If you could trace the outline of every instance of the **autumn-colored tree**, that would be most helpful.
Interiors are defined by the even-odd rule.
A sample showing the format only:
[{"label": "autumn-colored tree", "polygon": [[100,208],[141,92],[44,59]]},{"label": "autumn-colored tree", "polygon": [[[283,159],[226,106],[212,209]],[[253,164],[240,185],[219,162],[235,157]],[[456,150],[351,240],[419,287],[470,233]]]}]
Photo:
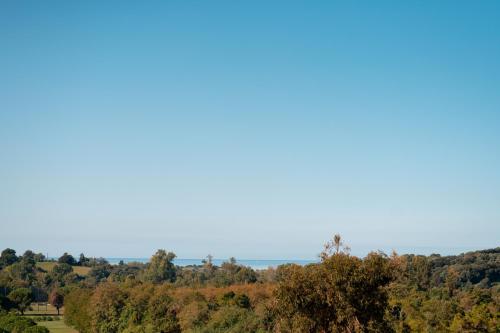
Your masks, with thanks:
[{"label": "autumn-colored tree", "polygon": [[98,286],[91,298],[90,303],[91,331],[96,332],[116,333],[122,331],[122,326],[123,322],[121,318],[121,313],[126,304],[126,293],[120,288],[118,284],[112,283],[103,283]]},{"label": "autumn-colored tree", "polygon": [[129,279],[121,285],[126,288],[127,296],[126,304],[122,311],[121,318],[122,316],[123,326],[128,328],[145,326],[148,318],[149,301],[155,292],[155,288],[153,284],[149,283],[140,283],[133,279]]},{"label": "autumn-colored tree", "polygon": [[448,290],[449,297],[450,296],[452,296],[455,289],[457,288],[460,276],[456,269],[453,268],[453,267],[449,267],[447,271],[445,283]]},{"label": "autumn-colored tree", "polygon": [[277,327],[278,331],[285,332],[294,331],[309,332],[390,332],[391,329],[384,317],[388,304],[387,292],[385,288],[393,278],[390,260],[384,254],[372,253],[363,260],[340,251],[335,251],[332,255],[323,257],[322,263],[303,266],[293,265],[286,267],[276,292],[278,318]]},{"label": "autumn-colored tree", "polygon": [[58,316],[60,313],[60,308],[63,306],[64,302],[64,296],[59,290],[55,289],[56,290],[53,290],[49,296],[49,303],[54,306],[57,310]]},{"label": "autumn-colored tree", "polygon": [[412,266],[414,281],[419,289],[420,290],[427,290],[430,286],[430,265],[428,260],[425,256],[419,255],[414,257],[413,255]]},{"label": "autumn-colored tree", "polygon": [[209,317],[209,308],[207,302],[203,296],[199,295],[198,297],[191,297],[181,308],[177,316],[179,318],[179,322],[182,331],[187,331],[195,329],[198,326],[202,326],[208,321]]}]

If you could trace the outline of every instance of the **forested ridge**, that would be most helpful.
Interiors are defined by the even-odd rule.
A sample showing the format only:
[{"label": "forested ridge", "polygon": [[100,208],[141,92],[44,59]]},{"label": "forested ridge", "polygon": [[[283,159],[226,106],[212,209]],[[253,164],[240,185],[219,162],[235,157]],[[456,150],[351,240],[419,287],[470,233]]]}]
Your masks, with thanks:
[{"label": "forested ridge", "polygon": [[219,266],[214,265],[209,255],[202,265],[179,267],[174,264],[175,253],[158,250],[148,263],[123,263],[112,265],[102,258],[88,258],[82,254],[77,258],[66,253],[53,263],[42,255],[27,251],[19,257],[13,249],[5,249],[0,255],[0,332],[48,332],[24,314],[33,302],[51,302],[57,309],[64,308],[64,321],[80,332],[199,332],[479,332],[500,332],[500,248],[470,252],[453,256],[429,255],[402,255],[373,252],[362,258],[351,255],[337,234],[324,248],[318,263],[302,266],[290,264],[264,270],[256,270],[240,265],[234,257]]}]

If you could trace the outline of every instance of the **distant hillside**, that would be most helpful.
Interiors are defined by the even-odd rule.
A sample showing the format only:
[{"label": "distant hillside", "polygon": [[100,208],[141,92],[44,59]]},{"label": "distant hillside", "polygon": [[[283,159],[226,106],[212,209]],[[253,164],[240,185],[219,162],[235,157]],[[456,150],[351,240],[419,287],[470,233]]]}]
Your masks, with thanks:
[{"label": "distant hillside", "polygon": [[[420,276],[428,276],[429,280],[430,286],[441,286],[445,283],[449,270],[457,275],[457,282],[460,288],[469,285],[473,285],[480,284],[485,287],[490,287],[495,283],[500,282],[500,247],[496,248],[469,252],[458,255],[446,256],[442,256],[435,254],[426,257],[413,255],[404,255],[409,264],[407,268],[408,275],[415,274],[416,270],[420,270]],[[422,267],[417,268],[412,267],[411,263],[416,263]],[[425,257],[426,264],[417,263]]]}]

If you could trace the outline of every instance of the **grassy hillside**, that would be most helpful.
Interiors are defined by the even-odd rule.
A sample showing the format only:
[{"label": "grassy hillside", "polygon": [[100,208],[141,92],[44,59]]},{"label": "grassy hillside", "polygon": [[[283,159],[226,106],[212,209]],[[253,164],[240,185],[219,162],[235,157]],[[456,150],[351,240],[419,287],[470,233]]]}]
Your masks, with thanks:
[{"label": "grassy hillside", "polygon": [[[53,267],[58,263],[56,262],[37,262],[36,265],[41,268],[47,271],[48,272],[52,271]],[[73,271],[79,275],[83,276],[87,275],[91,268],[90,267],[76,266],[71,266],[73,267]]]}]

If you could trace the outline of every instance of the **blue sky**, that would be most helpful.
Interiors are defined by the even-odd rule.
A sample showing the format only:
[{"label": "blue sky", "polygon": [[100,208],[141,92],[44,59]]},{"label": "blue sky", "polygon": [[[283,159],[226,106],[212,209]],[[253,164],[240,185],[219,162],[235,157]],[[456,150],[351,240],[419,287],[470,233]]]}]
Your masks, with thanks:
[{"label": "blue sky", "polygon": [[0,10],[0,247],[12,247],[21,252],[28,248],[58,256],[64,251],[102,256],[144,257],[163,247],[184,258],[205,256],[251,258],[313,258],[332,234],[339,231],[357,255],[373,249],[451,253],[500,245],[500,2],[492,1],[133,1],[1,1]]}]

